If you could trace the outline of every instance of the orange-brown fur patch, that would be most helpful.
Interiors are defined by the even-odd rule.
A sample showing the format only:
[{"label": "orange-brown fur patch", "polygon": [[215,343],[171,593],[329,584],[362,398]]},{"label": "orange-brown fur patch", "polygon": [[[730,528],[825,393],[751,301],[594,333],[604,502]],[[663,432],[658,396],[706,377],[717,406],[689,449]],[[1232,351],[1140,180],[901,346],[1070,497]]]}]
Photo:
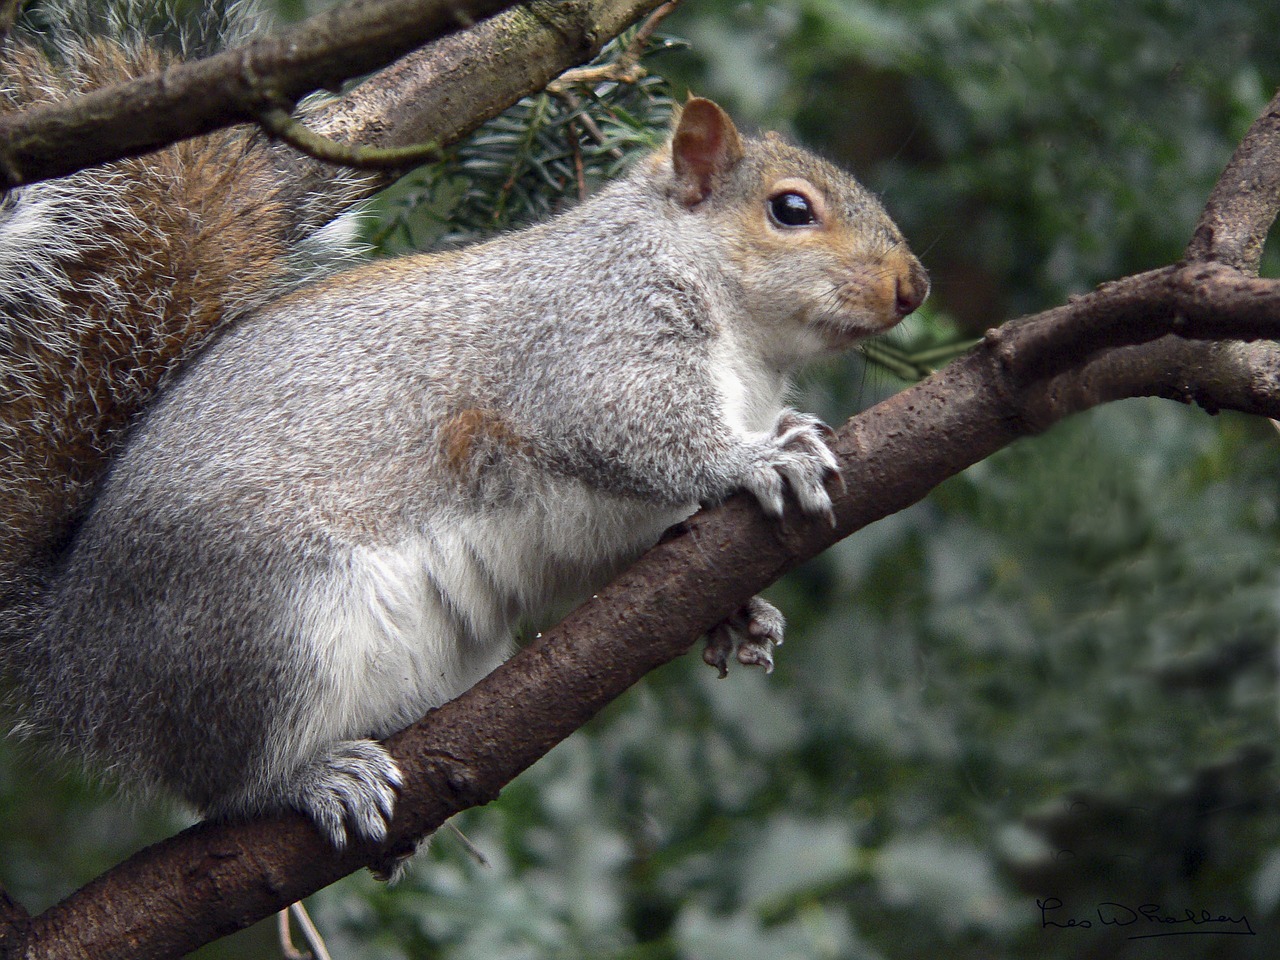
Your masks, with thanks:
[{"label": "orange-brown fur patch", "polygon": [[491,461],[493,454],[499,450],[524,450],[527,446],[526,441],[516,433],[502,416],[494,410],[477,407],[468,407],[451,416],[441,427],[439,437],[446,464],[454,473],[464,476],[473,476]]}]

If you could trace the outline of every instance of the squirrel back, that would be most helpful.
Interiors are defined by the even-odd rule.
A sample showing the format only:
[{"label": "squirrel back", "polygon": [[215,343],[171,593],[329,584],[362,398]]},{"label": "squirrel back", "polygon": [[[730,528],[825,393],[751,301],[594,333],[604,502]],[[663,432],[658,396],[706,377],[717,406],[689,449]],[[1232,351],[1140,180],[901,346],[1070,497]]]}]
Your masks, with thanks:
[{"label": "squirrel back", "polygon": [[[0,608],[26,598],[55,557],[130,425],[169,376],[218,329],[309,278],[325,273],[352,253],[350,224],[316,222],[294,192],[290,156],[250,127],[239,126],[180,143],[163,150],[17,189],[0,200],[0,398]],[[20,25],[0,48],[0,113],[17,111],[160,70],[168,63],[234,42],[256,27],[253,4],[221,1],[174,24],[172,5],[159,0],[117,0],[105,3],[57,0],[39,5],[40,23]],[[355,176],[335,176],[336,190]]]}]

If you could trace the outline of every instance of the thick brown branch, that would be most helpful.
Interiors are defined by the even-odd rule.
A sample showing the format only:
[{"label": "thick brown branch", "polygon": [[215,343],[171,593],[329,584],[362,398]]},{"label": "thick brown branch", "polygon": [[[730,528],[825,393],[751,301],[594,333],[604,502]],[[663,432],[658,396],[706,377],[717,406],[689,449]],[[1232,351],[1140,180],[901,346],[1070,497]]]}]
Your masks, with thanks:
[{"label": "thick brown branch", "polygon": [[398,147],[429,140],[452,142],[521,97],[542,88],[565,70],[598,54],[605,44],[632,23],[661,4],[663,0],[578,0],[516,7],[462,33],[451,35],[411,54],[312,114],[309,122],[319,133],[348,143]]},{"label": "thick brown branch", "polygon": [[317,88],[338,86],[345,80],[376,69],[419,46],[511,5],[511,0],[352,0],[282,32],[206,59],[172,66],[160,74],[96,91],[82,97],[0,117],[0,189],[59,176],[89,165],[136,154],[238,122],[253,121],[264,107],[290,104]]},{"label": "thick brown branch", "polygon": [[[684,532],[658,545],[613,583],[468,693],[439,709],[388,743],[409,777],[393,826],[393,843],[402,844],[437,827],[452,813],[495,797],[500,788],[651,670],[682,654],[710,626],[784,572],[870,522],[911,505],[942,481],[1022,436],[1040,431],[1059,418],[1106,400],[1148,393],[1198,399],[1203,404],[1272,412],[1280,351],[1268,343],[1246,348],[1167,337],[1146,345],[1101,351],[1077,368],[1029,381],[1006,343],[984,344],[938,374],[848,422],[834,441],[847,490],[835,497],[837,527],[792,516],[780,526],[766,519],[745,495],[691,518]],[[201,825],[144,851],[31,922],[24,957],[101,956],[151,958],[178,956],[207,940],[254,922],[382,855],[378,850],[356,848],[337,858],[302,817],[289,817],[232,826]],[[1050,312],[1038,318],[1054,336],[1069,340],[1073,332]],[[183,889],[182,903],[143,892]]]},{"label": "thick brown branch", "polygon": [[1211,194],[1184,255],[1189,262],[1215,261],[1250,274],[1257,274],[1266,236],[1280,209],[1280,92],[1254,123],[1233,155]]},{"label": "thick brown branch", "polygon": [[1032,429],[1043,429],[1071,414],[1116,400],[1145,395],[1198,405],[1212,414],[1225,409],[1271,417],[1280,416],[1280,346],[1268,340],[1249,343],[1194,341],[1171,335],[1140,346],[1124,346],[1100,351],[1077,367],[1042,382],[1025,398],[1024,415]]}]

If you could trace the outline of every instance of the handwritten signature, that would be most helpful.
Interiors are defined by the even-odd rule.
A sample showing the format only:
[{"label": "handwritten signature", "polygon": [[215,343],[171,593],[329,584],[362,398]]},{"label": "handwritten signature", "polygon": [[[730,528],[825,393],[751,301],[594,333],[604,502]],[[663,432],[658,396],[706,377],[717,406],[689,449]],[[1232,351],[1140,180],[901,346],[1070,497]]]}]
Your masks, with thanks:
[{"label": "handwritten signature", "polygon": [[1077,916],[1065,910],[1062,900],[1056,897],[1035,900],[1039,909],[1042,929],[1087,929],[1098,927],[1135,928],[1127,934],[1127,939],[1193,935],[1255,935],[1247,915],[1232,916],[1203,909],[1184,909],[1180,914],[1153,903],[1130,905],[1109,901],[1095,903],[1093,910]]}]

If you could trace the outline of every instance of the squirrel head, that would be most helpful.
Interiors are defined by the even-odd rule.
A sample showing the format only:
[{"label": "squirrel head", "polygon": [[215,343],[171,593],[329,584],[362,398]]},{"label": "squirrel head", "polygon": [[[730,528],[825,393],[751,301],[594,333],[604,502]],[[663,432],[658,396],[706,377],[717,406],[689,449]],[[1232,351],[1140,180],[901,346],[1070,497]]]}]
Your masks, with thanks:
[{"label": "squirrel head", "polygon": [[701,218],[723,244],[750,313],[773,332],[782,352],[795,352],[794,360],[850,346],[856,340],[882,332],[916,309],[929,293],[927,274],[878,200],[846,172],[771,133],[759,138],[742,137],[727,114],[711,100],[693,97],[681,109],[670,141],[659,160],[669,172],[669,198],[691,215]]}]

